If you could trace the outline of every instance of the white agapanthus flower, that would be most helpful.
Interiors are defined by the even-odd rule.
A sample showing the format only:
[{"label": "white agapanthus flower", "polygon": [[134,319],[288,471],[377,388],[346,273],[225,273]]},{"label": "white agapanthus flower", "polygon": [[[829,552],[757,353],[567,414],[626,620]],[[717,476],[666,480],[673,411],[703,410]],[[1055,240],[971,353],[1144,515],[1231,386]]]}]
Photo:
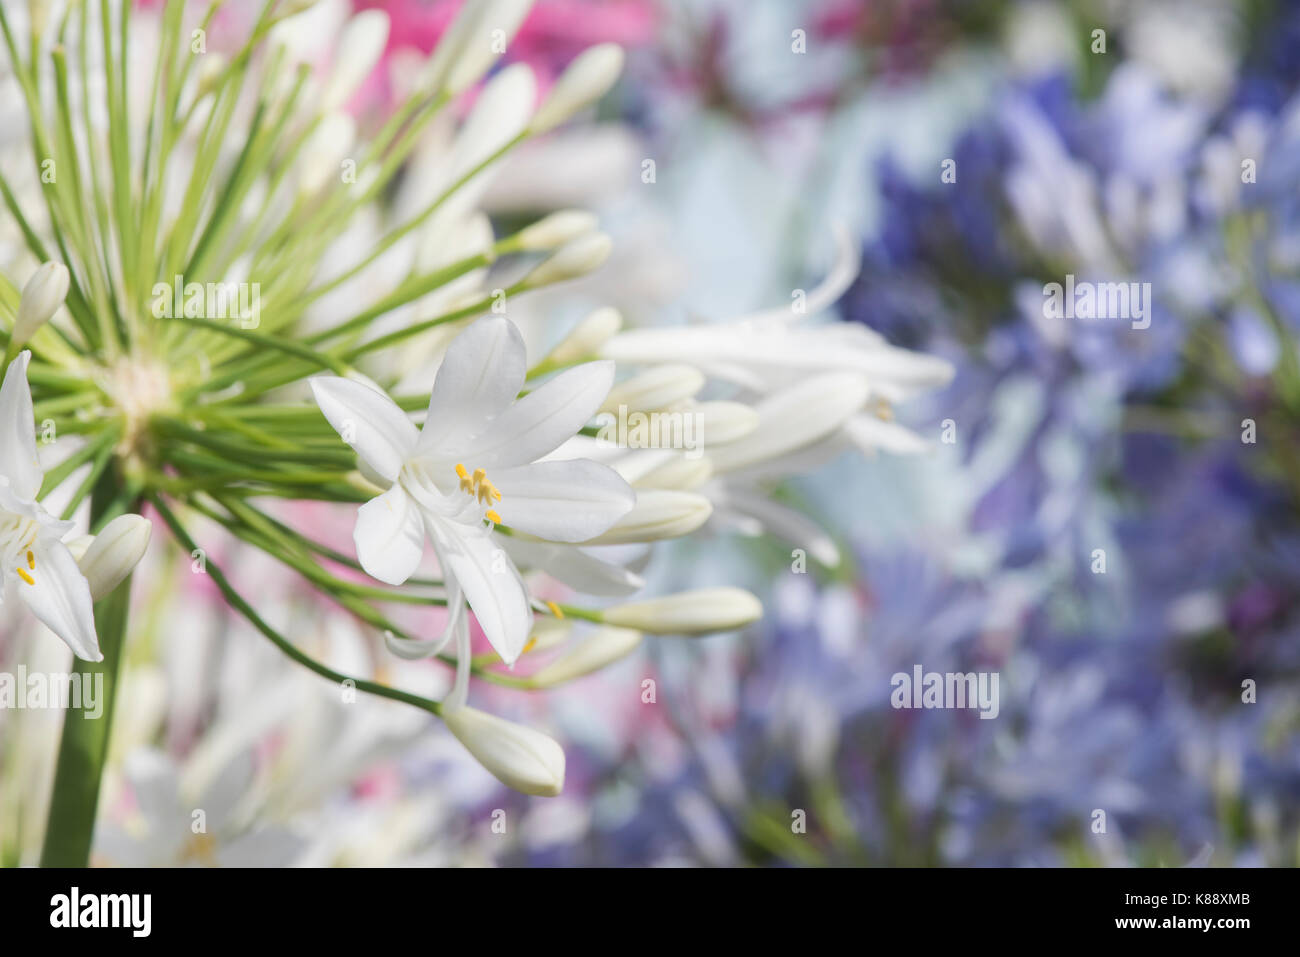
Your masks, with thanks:
[{"label": "white agapanthus flower", "polygon": [[530,602],[519,573],[492,536],[497,524],[553,542],[582,542],[603,533],[634,506],[634,496],[628,484],[611,469],[587,460],[537,462],[580,430],[592,417],[613,383],[612,362],[589,363],[569,369],[517,400],[525,384],[526,362],[523,341],[514,325],[500,316],[478,320],[453,342],[436,377],[422,431],[392,400],[369,385],[339,377],[316,377],[310,381],[321,411],[372,473],[390,485],[387,491],[360,507],[354,536],[359,562],[370,575],[388,584],[402,584],[418,569],[428,539],[445,574],[453,623],[461,600],[467,600],[494,649],[507,664],[515,662],[526,643],[532,621]]},{"label": "white agapanthus flower", "polygon": [[93,661],[102,660],[96,635],[90,586],[63,539],[74,523],[53,518],[37,500],[45,477],[37,453],[32,399],[26,375],[31,356],[26,350],[9,366],[0,390],[0,558],[1,604],[17,597],[80,658]]}]

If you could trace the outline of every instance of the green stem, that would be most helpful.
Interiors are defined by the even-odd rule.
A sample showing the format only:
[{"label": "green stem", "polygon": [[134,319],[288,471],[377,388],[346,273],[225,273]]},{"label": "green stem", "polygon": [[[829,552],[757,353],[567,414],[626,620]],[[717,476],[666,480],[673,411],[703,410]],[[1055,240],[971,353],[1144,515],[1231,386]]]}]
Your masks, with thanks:
[{"label": "green stem", "polygon": [[[115,699],[125,642],[130,594],[130,577],[95,606],[95,624],[103,660],[97,663],[76,659],[75,672],[84,689],[102,680],[102,690],[97,689],[102,707],[99,717],[93,718],[84,710],[66,712],[57,762],[50,809],[40,863],[44,867],[86,867],[89,862],[101,781],[108,751]],[[99,482],[92,497],[92,529],[105,516],[118,491],[111,472]]]}]

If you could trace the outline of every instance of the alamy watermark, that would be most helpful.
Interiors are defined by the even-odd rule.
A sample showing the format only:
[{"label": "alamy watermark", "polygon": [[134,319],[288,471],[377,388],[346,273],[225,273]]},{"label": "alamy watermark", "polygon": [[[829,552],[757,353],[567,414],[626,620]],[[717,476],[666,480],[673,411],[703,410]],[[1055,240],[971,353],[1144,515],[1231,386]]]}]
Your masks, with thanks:
[{"label": "alamy watermark", "polygon": [[238,320],[244,329],[257,329],[260,325],[260,283],[230,282],[187,283],[182,275],[176,274],[172,283],[158,282],[152,288],[152,311],[155,318],[198,318],[212,320]]},{"label": "alamy watermark", "polygon": [[698,459],[703,453],[704,416],[697,411],[628,411],[627,405],[619,405],[617,414],[608,411],[599,413],[595,420],[598,426],[597,442],[603,446],[632,449],[684,449],[686,459]]},{"label": "alamy watermark", "polygon": [[64,673],[28,672],[25,666],[19,665],[16,673],[0,672],[0,709],[64,709],[73,708],[83,710],[85,719],[97,719],[102,716],[104,703],[103,688],[104,673]]},{"label": "alamy watermark", "polygon": [[1043,286],[1043,315],[1049,319],[1079,319],[1083,320],[1122,319],[1130,320],[1133,330],[1147,329],[1151,323],[1151,282],[1103,282],[1077,281],[1073,274],[1066,274],[1065,283],[1048,283]]},{"label": "alamy watermark", "polygon": [[896,709],[978,709],[980,719],[995,719],[999,713],[999,672],[944,673],[925,672],[919,664],[914,666],[912,673],[899,672],[892,675],[890,703]]}]

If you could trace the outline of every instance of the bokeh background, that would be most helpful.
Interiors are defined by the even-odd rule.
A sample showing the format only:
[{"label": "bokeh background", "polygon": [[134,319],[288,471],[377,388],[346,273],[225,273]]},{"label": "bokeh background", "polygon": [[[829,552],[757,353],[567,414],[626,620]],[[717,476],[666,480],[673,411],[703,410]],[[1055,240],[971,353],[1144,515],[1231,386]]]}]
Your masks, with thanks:
[{"label": "bokeh background", "polygon": [[[841,459],[783,494],[835,536],[842,564],[793,572],[789,546],[728,531],[661,550],[647,572],[653,589],[741,583],[764,597],[767,619],[741,636],[652,642],[616,667],[520,704],[514,695],[489,709],[534,716],[566,744],[569,776],[561,798],[533,800],[504,790],[434,721],[388,701],[344,702],[224,611],[217,594],[173,549],[154,547],[141,586],[96,849],[98,863],[678,865],[1295,865],[1300,857],[1300,105],[1300,4],[1278,0],[1078,0],[540,0],[509,53],[551,79],[585,45],[615,39],[629,50],[628,72],[591,123],[526,146],[497,178],[487,205],[504,224],[576,204],[597,210],[616,244],[610,265],[557,298],[535,297],[527,307],[548,315],[614,304],[634,323],[719,320],[786,303],[831,268],[837,228],[856,237],[862,273],[829,320],[867,324],[897,344],[946,356],[959,372],[947,390],[898,411],[933,447],[921,456]],[[38,847],[59,715],[18,711],[3,715],[0,845],[6,863],[29,861]],[[233,546],[219,561],[327,658],[364,675],[417,667],[385,658],[381,643],[315,603],[288,574]],[[1152,325],[1044,319],[1042,286],[1071,273],[1152,283]],[[389,56],[353,106],[365,122],[381,118],[412,49],[429,50],[459,3],[431,0],[360,1],[392,16]],[[1001,712],[894,710],[889,677],[918,665],[929,671],[998,671]],[[21,636],[0,646],[7,664],[63,654],[57,643]],[[169,837],[195,806],[206,808],[213,836],[201,845]],[[348,524],[318,516],[339,542],[348,543]]]}]

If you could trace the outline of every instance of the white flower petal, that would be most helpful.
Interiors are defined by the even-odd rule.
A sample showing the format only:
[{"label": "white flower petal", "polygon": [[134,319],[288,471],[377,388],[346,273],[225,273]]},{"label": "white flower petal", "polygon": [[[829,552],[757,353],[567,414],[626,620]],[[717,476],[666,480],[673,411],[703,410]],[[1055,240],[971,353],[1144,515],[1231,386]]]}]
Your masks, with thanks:
[{"label": "white flower petal", "polygon": [[7,479],[11,489],[20,498],[31,502],[38,493],[44,477],[37,455],[33,406],[27,379],[27,369],[32,354],[24,350],[11,364],[0,388],[0,475]]},{"label": "white flower petal", "polygon": [[38,619],[65,642],[79,658],[91,661],[102,661],[96,633],[89,585],[66,546],[56,540],[39,538],[32,548],[36,567],[29,573],[35,585],[22,580],[16,588],[19,596]]},{"label": "white flower petal", "polygon": [[418,435],[416,428],[404,412],[386,395],[372,387],[340,377],[319,376],[309,379],[316,400],[326,418],[339,434],[376,473],[389,481],[395,481],[402,466],[416,446]]},{"label": "white flower petal", "polygon": [[367,573],[378,580],[391,585],[403,584],[417,570],[424,550],[424,524],[415,503],[400,485],[394,485],[391,489],[361,506],[354,531],[354,538],[359,562]]},{"label": "white flower petal", "polygon": [[520,400],[496,418],[488,432],[475,441],[466,455],[473,458],[475,467],[487,468],[529,464],[554,450],[585,426],[595,413],[608,393],[613,381],[614,363],[600,360],[566,370]]},{"label": "white flower petal", "polygon": [[512,664],[519,656],[528,637],[533,617],[525,588],[516,568],[485,529],[472,528],[434,520],[427,524],[445,574],[455,577],[490,644],[505,663]]},{"label": "white flower petal", "polygon": [[526,352],[522,337],[515,325],[504,317],[494,316],[479,320],[458,335],[449,348],[435,378],[425,423],[417,447],[419,454],[435,454],[442,445],[481,433],[489,422],[509,408],[524,385],[526,374]]},{"label": "white flower petal", "polygon": [[548,576],[585,594],[607,597],[623,597],[639,591],[646,583],[640,575],[620,564],[605,560],[580,547],[535,541],[517,536],[502,536],[502,545],[519,565],[544,572]]},{"label": "white flower petal", "polygon": [[540,462],[514,468],[494,471],[490,476],[503,497],[496,507],[505,525],[540,538],[563,542],[581,542],[601,534],[632,509],[635,503],[635,495],[628,483],[609,467],[586,460]]}]

